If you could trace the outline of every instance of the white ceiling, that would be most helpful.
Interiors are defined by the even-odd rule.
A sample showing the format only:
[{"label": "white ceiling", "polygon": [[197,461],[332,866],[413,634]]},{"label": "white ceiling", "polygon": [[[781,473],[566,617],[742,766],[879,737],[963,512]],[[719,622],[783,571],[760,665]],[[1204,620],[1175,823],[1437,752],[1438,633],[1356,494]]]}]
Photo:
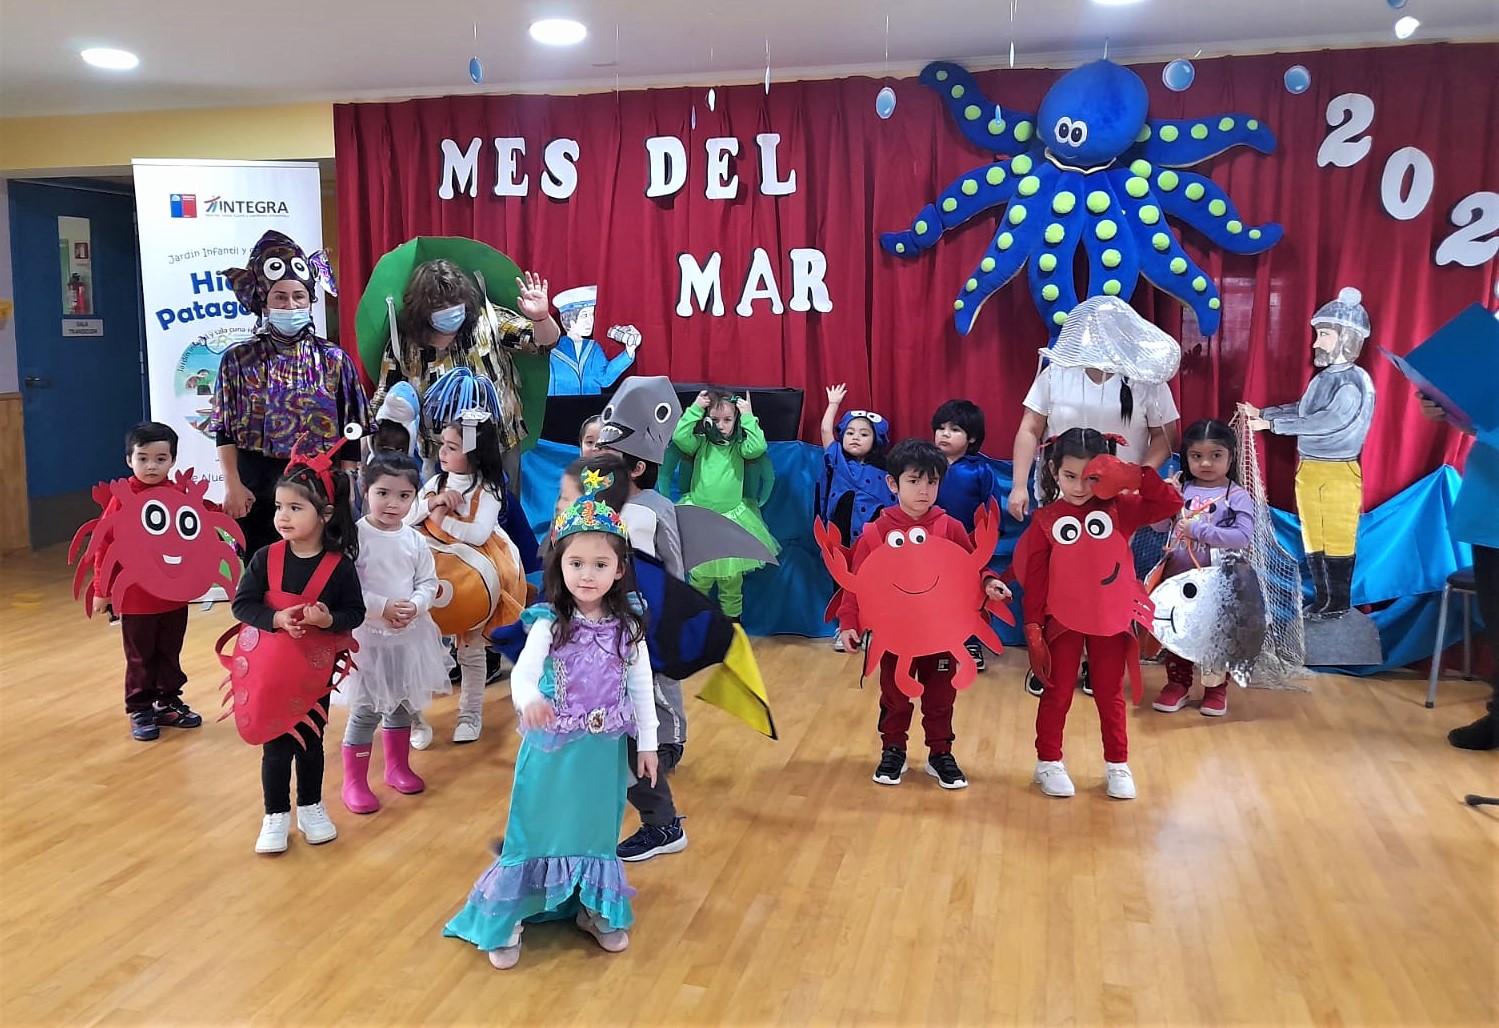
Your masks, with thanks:
[{"label": "white ceiling", "polygon": [[[855,73],[878,74],[887,67],[903,75],[938,57],[991,66],[1005,63],[1012,38],[1020,65],[1066,65],[1101,55],[1107,38],[1111,56],[1123,59],[1394,43],[1391,27],[1400,14],[1413,14],[1424,23],[1412,41],[1499,38],[1499,0],[1412,0],[1398,13],[1384,0],[1144,0],[1131,6],[1105,7],[1088,0],[1019,0],[1012,31],[1008,0],[607,0],[294,0],[266,0],[234,4],[202,0],[69,0],[3,0],[0,4],[0,116],[24,116],[488,92],[582,91],[626,86],[747,81],[763,77],[767,40],[774,75],[784,78]],[[576,48],[556,49],[535,45],[525,32],[530,20],[563,15],[585,21],[590,37]],[[114,46],[138,53],[142,65],[131,73],[111,73],[88,68],[76,54],[86,46]],[[467,78],[476,18],[486,84],[474,88]]]}]

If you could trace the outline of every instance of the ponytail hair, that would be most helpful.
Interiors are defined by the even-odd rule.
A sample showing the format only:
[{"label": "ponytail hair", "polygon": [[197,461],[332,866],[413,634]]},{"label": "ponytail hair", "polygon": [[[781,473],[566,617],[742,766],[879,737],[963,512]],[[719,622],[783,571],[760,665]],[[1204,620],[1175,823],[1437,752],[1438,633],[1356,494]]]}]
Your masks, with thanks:
[{"label": "ponytail hair", "polygon": [[1122,376],[1120,390],[1120,412],[1121,420],[1126,424],[1131,423],[1134,409],[1133,395],[1128,376]]},{"label": "ponytail hair", "polygon": [[1060,497],[1060,489],[1057,478],[1061,462],[1068,457],[1089,460],[1101,454],[1115,454],[1117,445],[1113,439],[1091,428],[1073,428],[1046,442],[1043,447],[1041,469],[1039,484],[1040,504],[1044,506],[1054,502]]}]

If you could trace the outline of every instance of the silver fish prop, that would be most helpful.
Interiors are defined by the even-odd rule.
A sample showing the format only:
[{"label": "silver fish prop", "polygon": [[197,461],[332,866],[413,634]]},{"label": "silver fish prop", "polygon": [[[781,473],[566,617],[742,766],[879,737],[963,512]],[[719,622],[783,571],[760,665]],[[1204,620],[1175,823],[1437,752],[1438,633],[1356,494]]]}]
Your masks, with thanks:
[{"label": "silver fish prop", "polygon": [[1240,686],[1247,686],[1254,667],[1265,645],[1267,614],[1257,574],[1246,557],[1233,551],[1222,555],[1221,564],[1190,570],[1167,579],[1150,594],[1155,607],[1153,633],[1164,647],[1209,672],[1227,671]]}]

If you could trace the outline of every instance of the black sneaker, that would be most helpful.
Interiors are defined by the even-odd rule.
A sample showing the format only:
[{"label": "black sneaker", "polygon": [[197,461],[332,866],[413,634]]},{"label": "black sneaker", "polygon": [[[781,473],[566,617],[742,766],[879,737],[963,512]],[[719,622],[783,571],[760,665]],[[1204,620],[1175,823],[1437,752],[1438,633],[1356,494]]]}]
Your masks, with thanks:
[{"label": "black sneaker", "polygon": [[1081,664],[1079,674],[1080,686],[1083,694],[1091,698],[1094,694],[1088,662],[1085,659]]},{"label": "black sneaker", "polygon": [[895,786],[900,784],[904,773],[908,768],[905,749],[894,746],[888,746],[882,752],[882,758],[873,776],[873,781],[880,784]]},{"label": "black sneaker", "polygon": [[1461,749],[1479,751],[1499,749],[1499,724],[1493,714],[1487,714],[1470,724],[1454,729],[1448,733],[1448,740],[1451,745]]},{"label": "black sneaker", "polygon": [[1024,684],[1025,691],[1032,696],[1038,698],[1044,694],[1044,685],[1037,675],[1032,670],[1028,670],[1025,677]]},{"label": "black sneaker", "polygon": [[682,817],[677,817],[668,825],[654,825],[642,824],[636,832],[618,844],[617,855],[619,859],[630,862],[643,861],[655,856],[680,852],[687,847],[687,838],[681,824]]},{"label": "black sneaker", "polygon": [[156,714],[154,710],[131,712],[130,717],[132,737],[138,741],[153,741],[159,738],[160,732],[156,719]]},{"label": "black sneaker", "polygon": [[926,772],[933,777],[937,778],[942,788],[952,790],[962,789],[968,786],[967,779],[951,753],[930,754],[926,768]]},{"label": "black sneaker", "polygon": [[188,729],[201,727],[204,719],[179,699],[165,704],[158,704],[154,711],[157,726]]},{"label": "black sneaker", "polygon": [[486,650],[486,684],[492,684],[507,676],[509,672],[505,666],[502,655],[493,651]]},{"label": "black sneaker", "polygon": [[967,642],[965,647],[976,663],[978,672],[982,672],[986,671],[986,664],[983,646],[976,642]]}]

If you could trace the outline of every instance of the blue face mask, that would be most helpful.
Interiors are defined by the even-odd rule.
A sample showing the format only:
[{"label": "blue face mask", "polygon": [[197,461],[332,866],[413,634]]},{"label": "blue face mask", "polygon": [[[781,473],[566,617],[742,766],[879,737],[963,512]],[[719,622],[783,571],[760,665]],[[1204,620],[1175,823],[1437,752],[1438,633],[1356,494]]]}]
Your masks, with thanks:
[{"label": "blue face mask", "polygon": [[463,324],[467,315],[467,307],[461,304],[436,311],[430,317],[429,321],[434,330],[443,334],[455,334]]},{"label": "blue face mask", "polygon": [[265,313],[272,330],[283,337],[290,338],[295,337],[312,323],[312,313],[310,309],[280,309],[268,308]]}]

